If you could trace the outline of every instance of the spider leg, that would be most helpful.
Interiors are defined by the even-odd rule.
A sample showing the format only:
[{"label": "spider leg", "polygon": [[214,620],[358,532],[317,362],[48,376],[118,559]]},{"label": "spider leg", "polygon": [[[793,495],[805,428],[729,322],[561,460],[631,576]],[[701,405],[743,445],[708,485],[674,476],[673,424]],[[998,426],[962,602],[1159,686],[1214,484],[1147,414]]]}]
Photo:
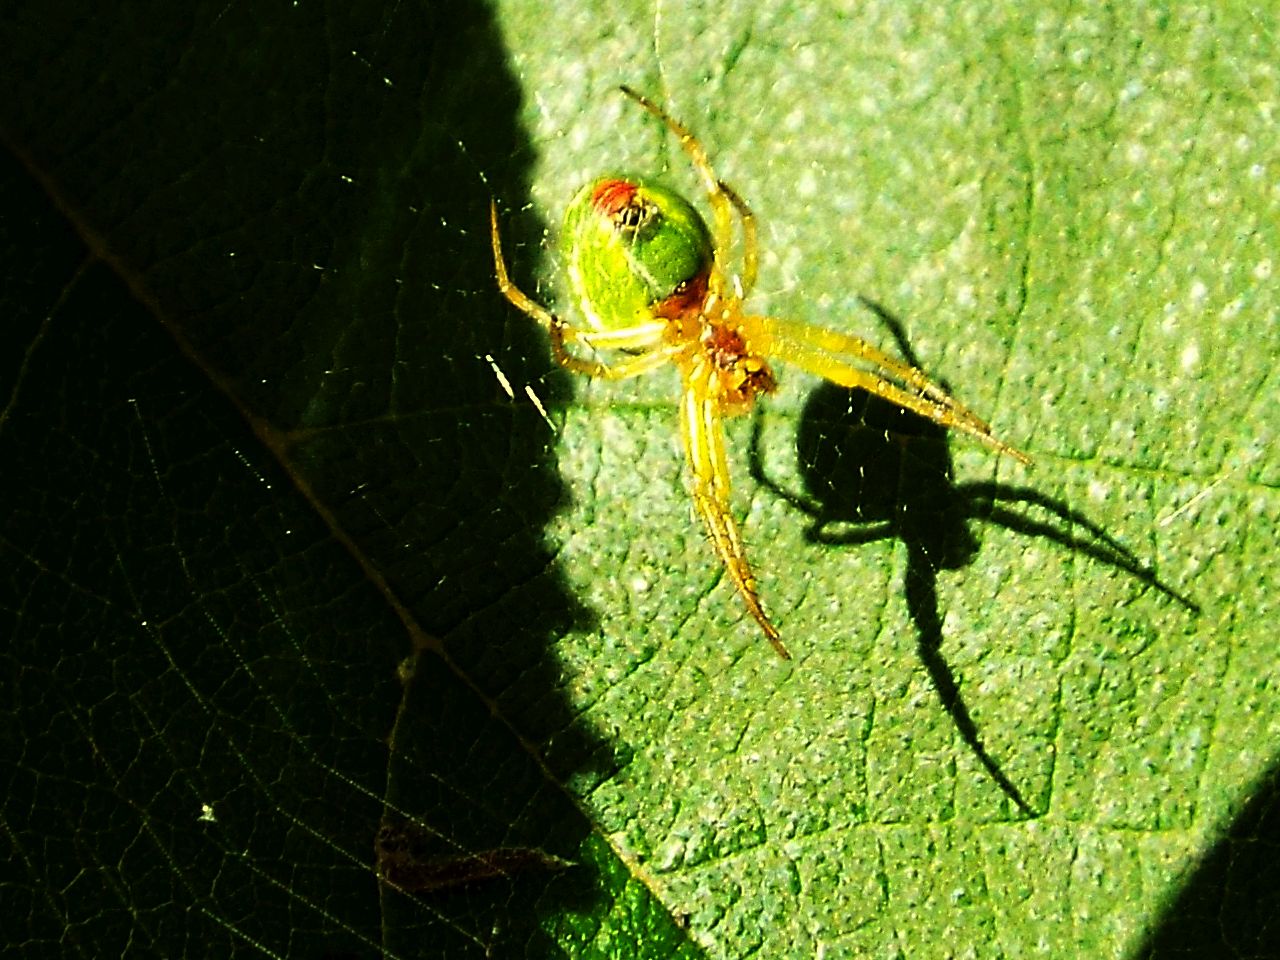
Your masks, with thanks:
[{"label": "spider leg", "polygon": [[758,269],[758,253],[757,230],[755,215],[744,199],[731,187],[723,181],[717,180],[718,188],[726,195],[737,211],[743,234],[743,267],[740,279],[742,288],[739,295],[742,299],[748,296],[753,288],[756,280]]},{"label": "spider leg", "polygon": [[491,197],[490,203],[491,245],[494,258],[496,279],[500,292],[510,303],[549,330],[564,322],[524,293],[510,280],[502,251],[496,202]]},{"label": "spider leg", "polygon": [[[553,356],[558,363],[570,370],[590,376],[611,379],[622,379],[640,374],[655,368],[670,359],[671,349],[659,346],[666,325],[666,321],[653,321],[618,330],[598,331],[581,331],[573,327],[525,294],[510,280],[502,251],[496,204],[491,197],[490,205],[491,241],[498,287],[503,296],[514,306],[546,328],[550,334]],[[568,352],[567,343],[580,343],[593,348],[597,346],[643,350],[641,354],[611,366],[601,362],[579,358]]]},{"label": "spider leg", "polygon": [[697,510],[733,582],[749,610],[778,654],[784,659],[791,658],[776,629],[763,609],[756,582],[746,559],[739,530],[730,506],[730,476],[724,447],[721,410],[718,402],[709,390],[709,378],[696,368],[687,384],[681,403],[681,431],[687,458],[693,477],[693,496]]},{"label": "spider leg", "polygon": [[[743,214],[744,234],[749,231],[754,239],[754,218],[736,193],[719,180],[700,141],[682,124],[651,100],[623,84],[619,89],[665,125],[676,138],[690,159],[706,190],[713,214],[714,226],[715,283],[712,288],[712,293],[719,293],[729,273],[724,259],[732,243],[732,220],[734,209]],[[753,261],[750,265],[750,278],[754,283],[755,266]],[[754,242],[751,253],[754,259]]]},{"label": "spider leg", "polygon": [[628,379],[648,372],[670,361],[681,345],[665,345],[652,348],[613,364],[580,358],[569,353],[565,339],[566,328],[558,322],[551,329],[550,334],[553,358],[561,365],[572,371],[592,377],[613,380]]},{"label": "spider leg", "polygon": [[[929,379],[919,370],[883,352],[857,337],[793,321],[770,317],[749,317],[751,322],[759,325],[766,341],[761,347],[764,352],[775,354],[815,374],[842,386],[862,389],[942,425],[968,433],[989,447],[1024,464],[1031,463],[1028,455],[995,437],[988,424]],[[865,361],[895,378],[897,383],[879,374],[854,367],[845,358]]]}]

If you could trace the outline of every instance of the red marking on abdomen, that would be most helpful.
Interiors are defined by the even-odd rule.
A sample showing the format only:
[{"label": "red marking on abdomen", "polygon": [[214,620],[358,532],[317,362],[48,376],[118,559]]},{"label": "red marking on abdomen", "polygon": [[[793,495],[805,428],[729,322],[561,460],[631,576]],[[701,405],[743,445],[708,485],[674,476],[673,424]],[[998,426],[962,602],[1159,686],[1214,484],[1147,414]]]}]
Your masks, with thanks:
[{"label": "red marking on abdomen", "polygon": [[657,318],[672,320],[695,316],[700,312],[707,297],[708,272],[704,270],[683,283],[668,297],[651,305],[653,315]]},{"label": "red marking on abdomen", "polygon": [[613,217],[629,204],[636,192],[637,188],[635,184],[629,181],[621,179],[612,179],[603,181],[597,185],[591,196],[592,206],[606,216]]}]

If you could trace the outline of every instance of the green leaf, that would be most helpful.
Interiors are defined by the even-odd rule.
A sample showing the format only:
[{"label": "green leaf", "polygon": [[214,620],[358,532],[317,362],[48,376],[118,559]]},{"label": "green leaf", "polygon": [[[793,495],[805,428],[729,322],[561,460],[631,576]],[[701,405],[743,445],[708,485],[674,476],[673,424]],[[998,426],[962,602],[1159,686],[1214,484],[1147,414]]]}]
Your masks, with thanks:
[{"label": "green leaf", "polygon": [[[1246,7],[1178,8],[614,4],[559,12],[516,0],[496,6],[269,7],[13,9],[0,16],[5,272],[0,414],[7,703],[2,817],[16,870],[0,887],[0,905],[23,955],[634,956],[1172,956],[1180,949],[1261,957],[1276,920],[1274,868],[1242,851],[1272,842],[1279,683],[1270,638],[1278,500],[1275,250],[1279,248],[1272,28]],[[696,132],[761,219],[761,280],[752,307],[859,334],[909,354],[1037,461],[1030,471],[780,367],[781,392],[729,429],[740,517],[767,604],[796,660],[780,662],[740,607],[690,509],[676,431],[673,370],[623,384],[580,382],[552,369],[544,336],[494,289],[485,208],[495,193],[515,279],[545,302],[565,304],[553,233],[572,191],[602,170],[661,172],[694,196],[684,156],[653,120],[612,90],[623,81],[661,100]]]}]

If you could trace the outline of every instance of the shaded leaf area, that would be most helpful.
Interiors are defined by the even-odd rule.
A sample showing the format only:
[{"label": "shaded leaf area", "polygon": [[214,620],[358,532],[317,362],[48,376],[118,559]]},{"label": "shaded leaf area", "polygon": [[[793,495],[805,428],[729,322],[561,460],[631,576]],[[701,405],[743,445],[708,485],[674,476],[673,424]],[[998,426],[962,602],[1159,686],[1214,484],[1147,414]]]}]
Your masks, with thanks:
[{"label": "shaded leaf area", "polygon": [[[512,405],[493,370],[553,401],[530,329],[512,325],[495,294],[484,226],[488,186],[519,197],[529,153],[513,121],[518,97],[485,9],[477,4],[343,6],[213,4],[190,9],[138,4],[7,9],[1,15],[4,294],[0,357],[0,478],[7,512],[0,526],[0,620],[4,643],[3,825],[12,865],[0,887],[7,942],[21,956],[694,956],[686,935],[585,819],[561,782],[602,777],[615,764],[609,745],[578,724],[553,684],[548,638],[587,616],[564,593],[539,534],[561,496],[546,424],[530,404]],[[410,872],[386,870],[388,829],[413,836],[396,854]]]},{"label": "shaded leaf area", "polygon": [[1272,960],[1280,955],[1280,775],[1274,770],[1251,790],[1228,831],[1207,850],[1175,897],[1171,898],[1149,940],[1133,952],[1133,960],[1196,960],[1229,956],[1241,960]]}]

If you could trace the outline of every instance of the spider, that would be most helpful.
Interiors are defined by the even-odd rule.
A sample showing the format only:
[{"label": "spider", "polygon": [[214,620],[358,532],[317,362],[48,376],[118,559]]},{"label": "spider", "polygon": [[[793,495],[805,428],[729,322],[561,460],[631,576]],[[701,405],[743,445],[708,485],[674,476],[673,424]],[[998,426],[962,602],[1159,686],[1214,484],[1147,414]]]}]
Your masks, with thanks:
[{"label": "spider", "polygon": [[[570,283],[584,326],[572,326],[525,294],[510,279],[502,252],[496,203],[490,200],[491,241],[498,289],[510,303],[548,330],[554,359],[570,371],[617,381],[674,363],[683,379],[679,408],[681,438],[692,479],[692,499],[718,554],[746,607],[780,657],[791,657],[763,606],[730,503],[730,474],[723,435],[722,418],[748,412],[758,397],[776,390],[770,359],[786,361],[843,387],[864,390],[945,426],[966,432],[996,451],[1027,464],[1030,457],[992,435],[990,427],[919,370],[855,337],[796,321],[750,313],[743,308],[757,277],[758,255],[756,218],[743,198],[715,174],[703,145],[688,129],[650,99],[623,85],[620,91],[664,124],[686,153],[705,190],[712,215],[711,227],[687,199],[649,179],[611,173],[591,181],[578,192],[566,210],[563,232]],[[728,263],[736,219],[742,238],[741,264],[736,274]],[[614,363],[597,359],[599,350],[618,351]]]}]

